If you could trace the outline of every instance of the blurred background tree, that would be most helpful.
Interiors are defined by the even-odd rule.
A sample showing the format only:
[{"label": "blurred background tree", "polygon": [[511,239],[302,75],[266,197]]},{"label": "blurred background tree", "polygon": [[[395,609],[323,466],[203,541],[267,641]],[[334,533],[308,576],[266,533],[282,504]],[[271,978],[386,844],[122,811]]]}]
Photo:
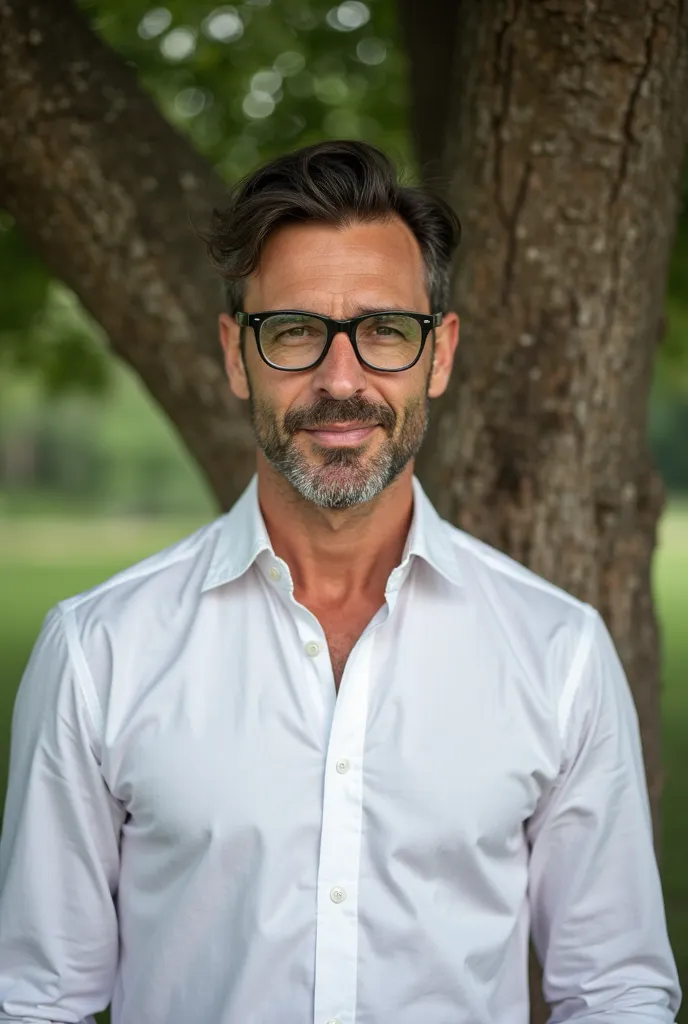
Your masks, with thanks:
[{"label": "blurred background tree", "polygon": [[[409,179],[418,178],[418,150],[430,163],[435,125],[429,124],[421,147],[411,145],[407,62],[395,0],[351,1],[332,6],[329,0],[251,0],[235,6],[181,0],[154,8],[139,0],[81,0],[80,6],[95,30],[129,63],[166,118],[211,162],[221,179],[230,184],[262,162],[288,148],[330,137],[364,138],[386,149],[407,171]],[[79,394],[82,413],[97,422],[103,413],[102,393],[110,392],[109,407],[129,401],[128,417],[146,414],[144,404],[130,400],[138,385],[112,361],[104,333],[38,257],[8,212],[3,213],[0,193],[0,410],[0,427],[9,422],[10,392],[22,391],[24,406],[40,407],[40,416],[23,416],[24,444],[52,416],[58,423],[73,394]],[[663,477],[672,492],[688,492],[688,202],[683,201],[671,263],[664,338],[658,352],[649,423],[651,445]],[[109,503],[114,496],[107,465],[114,452],[94,429],[88,439],[93,448],[91,498]],[[167,442],[158,453],[171,477],[200,475],[176,444],[173,431],[162,431]],[[43,493],[58,501],[63,490],[60,475],[45,476],[36,461],[31,477],[34,501]],[[19,443],[6,425],[0,436],[1,465],[14,462],[10,451]],[[185,507],[199,503],[203,482],[184,499],[184,488],[171,488]],[[145,449],[150,432],[141,430],[137,449]],[[423,11],[423,20],[432,19],[432,2]],[[199,505],[210,508],[212,501],[203,494]],[[11,487],[16,492],[16,480],[8,470]],[[96,396],[89,404],[82,396]]]},{"label": "blurred background tree", "polygon": [[[164,115],[210,161],[220,177],[229,184],[283,149],[329,137],[363,138],[385,148],[407,171],[409,178],[418,178],[419,159],[429,166],[441,135],[428,118],[413,127],[420,145],[411,145],[407,62],[395,0],[332,4],[327,0],[250,0],[238,5],[199,4],[184,0],[153,8],[139,0],[82,0],[80,6],[95,30],[129,63]],[[92,447],[90,500],[110,508],[117,488],[116,450],[96,427],[105,407],[114,418],[120,401],[130,423],[141,416],[138,443],[128,456],[147,460],[146,447],[158,435],[157,457],[171,483],[165,493],[171,509],[212,508],[212,499],[198,469],[177,444],[173,429],[144,430],[149,414],[144,401],[136,401],[137,380],[113,362],[104,333],[60,281],[51,275],[8,213],[3,213],[0,196],[0,494],[14,502],[69,502],[70,490],[60,474],[44,475],[40,460],[23,474],[21,488],[13,470],[17,445],[31,446],[42,424],[64,417],[74,401],[94,424],[84,440]],[[688,492],[688,202],[684,200],[671,262],[664,337],[658,352],[649,421],[650,442],[662,476],[672,492]],[[438,72],[436,47],[414,82],[416,92]],[[419,31],[430,41],[434,3],[424,5]],[[21,440],[9,412],[20,399],[25,410]],[[115,507],[137,509],[137,490],[122,494]],[[196,487],[174,486],[176,478]]]},{"label": "blurred background tree", "polygon": [[[399,42],[394,4],[386,0],[368,5],[355,0],[335,6],[298,0],[277,4],[249,2],[236,6],[181,2],[152,8],[138,0],[84,0],[80,7],[92,26],[130,65],[163,114],[209,160],[221,180],[231,184],[262,161],[289,148],[328,137],[358,137],[374,141],[412,169],[408,132],[404,57]],[[145,405],[132,399],[139,386],[133,376],[113,363],[106,335],[59,280],[51,275],[8,213],[0,215],[0,407],[5,406],[4,422],[14,421],[13,435],[0,434],[5,464],[18,443],[10,393],[21,389],[23,405],[37,411],[23,416],[23,445],[28,446],[47,418],[59,423],[70,403],[90,412],[94,428],[85,434],[93,449],[92,500],[110,507],[116,488],[118,452],[95,426],[105,413],[128,405],[127,414],[148,421]],[[173,429],[161,430],[167,443],[156,452],[171,485],[157,493],[171,501],[170,511],[212,506],[198,469],[176,443]],[[59,475],[47,478],[37,460],[19,487],[14,473],[7,480],[5,502],[68,501],[70,492]],[[205,260],[201,247],[195,248],[185,208],[173,211],[199,266]],[[129,458],[147,461],[146,447],[153,443],[149,430],[141,429]],[[211,324],[221,300],[220,285],[213,285],[217,298],[204,323]],[[120,507],[138,503],[137,489],[121,495]],[[196,476],[196,488],[174,486],[175,477],[187,482]]]}]

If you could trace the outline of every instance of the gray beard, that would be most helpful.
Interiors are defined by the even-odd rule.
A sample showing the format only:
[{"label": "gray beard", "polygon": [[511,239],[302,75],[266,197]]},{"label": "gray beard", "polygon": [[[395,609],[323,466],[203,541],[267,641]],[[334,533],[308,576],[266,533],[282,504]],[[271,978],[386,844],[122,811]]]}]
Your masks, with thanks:
[{"label": "gray beard", "polygon": [[[367,455],[371,441],[355,447],[330,448],[313,445],[313,455],[310,459],[297,445],[293,431],[280,429],[271,406],[263,401],[255,400],[251,388],[250,407],[252,424],[256,441],[265,458],[284,476],[299,495],[316,506],[329,509],[345,509],[373,500],[394,481],[419,451],[427,431],[429,416],[429,400],[426,393],[423,399],[415,399],[406,406],[398,433],[388,427],[390,415],[388,410],[382,427],[388,435],[375,454]],[[340,402],[327,402],[318,406],[307,425],[312,427],[334,421],[340,422],[375,419],[375,410],[357,398]],[[332,415],[335,407],[339,415]]]}]

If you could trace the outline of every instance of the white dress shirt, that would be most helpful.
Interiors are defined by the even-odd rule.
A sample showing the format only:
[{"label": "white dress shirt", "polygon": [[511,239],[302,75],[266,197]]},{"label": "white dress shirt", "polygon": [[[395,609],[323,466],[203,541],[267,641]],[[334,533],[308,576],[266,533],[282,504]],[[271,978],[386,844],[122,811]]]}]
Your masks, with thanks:
[{"label": "white dress shirt", "polygon": [[9,786],[0,855],[0,1021],[80,1023],[112,1001],[112,1024],[526,1024],[529,1019],[527,957],[530,930],[544,965],[544,989],[555,1020],[589,1024],[670,1024],[681,1001],[654,853],[636,713],[616,651],[597,612],[441,519],[414,478],[414,514],[402,562],[388,578],[384,602],[351,651],[337,696],[325,635],[315,616],[294,599],[289,566],[274,555],[260,510],[256,477],[230,512],[158,555],[55,607],[47,616],[19,690],[14,713]]}]

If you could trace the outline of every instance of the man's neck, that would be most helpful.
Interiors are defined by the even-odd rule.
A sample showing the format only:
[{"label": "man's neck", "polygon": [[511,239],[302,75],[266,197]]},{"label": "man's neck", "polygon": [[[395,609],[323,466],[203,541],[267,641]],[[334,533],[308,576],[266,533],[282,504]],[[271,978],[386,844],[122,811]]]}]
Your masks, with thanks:
[{"label": "man's neck", "polygon": [[288,564],[294,583],[295,597],[306,606],[330,609],[350,607],[359,602],[382,603],[388,575],[401,561],[413,512],[412,464],[373,501],[344,510],[323,509],[303,499],[281,475],[263,459],[258,459],[258,493],[261,509],[275,554]]}]

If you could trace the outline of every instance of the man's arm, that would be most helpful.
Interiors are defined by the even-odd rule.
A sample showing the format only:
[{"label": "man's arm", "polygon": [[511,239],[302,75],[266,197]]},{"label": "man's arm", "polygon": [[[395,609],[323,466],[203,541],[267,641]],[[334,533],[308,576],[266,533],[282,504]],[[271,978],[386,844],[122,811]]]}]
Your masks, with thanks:
[{"label": "man's arm", "polygon": [[564,739],[565,763],[559,778],[528,823],[527,832],[531,847],[529,891],[534,944],[543,967],[543,992],[552,1009],[550,1023],[576,1020],[577,1024],[669,1024],[675,1020],[681,997],[676,968],[667,935],[661,886],[653,846],[650,814],[637,717],[630,690],[611,638],[599,615],[591,610],[586,631],[562,695],[560,725]]},{"label": "man's arm", "polygon": [[0,849],[0,1021],[20,1021],[26,1024],[85,1024],[110,1001],[118,955],[118,929],[113,897],[119,873],[119,832],[125,813],[108,791],[99,769],[100,708],[77,640],[76,660],[68,646],[62,613],[57,607],[48,614],[21,683],[14,707],[9,779]]}]

